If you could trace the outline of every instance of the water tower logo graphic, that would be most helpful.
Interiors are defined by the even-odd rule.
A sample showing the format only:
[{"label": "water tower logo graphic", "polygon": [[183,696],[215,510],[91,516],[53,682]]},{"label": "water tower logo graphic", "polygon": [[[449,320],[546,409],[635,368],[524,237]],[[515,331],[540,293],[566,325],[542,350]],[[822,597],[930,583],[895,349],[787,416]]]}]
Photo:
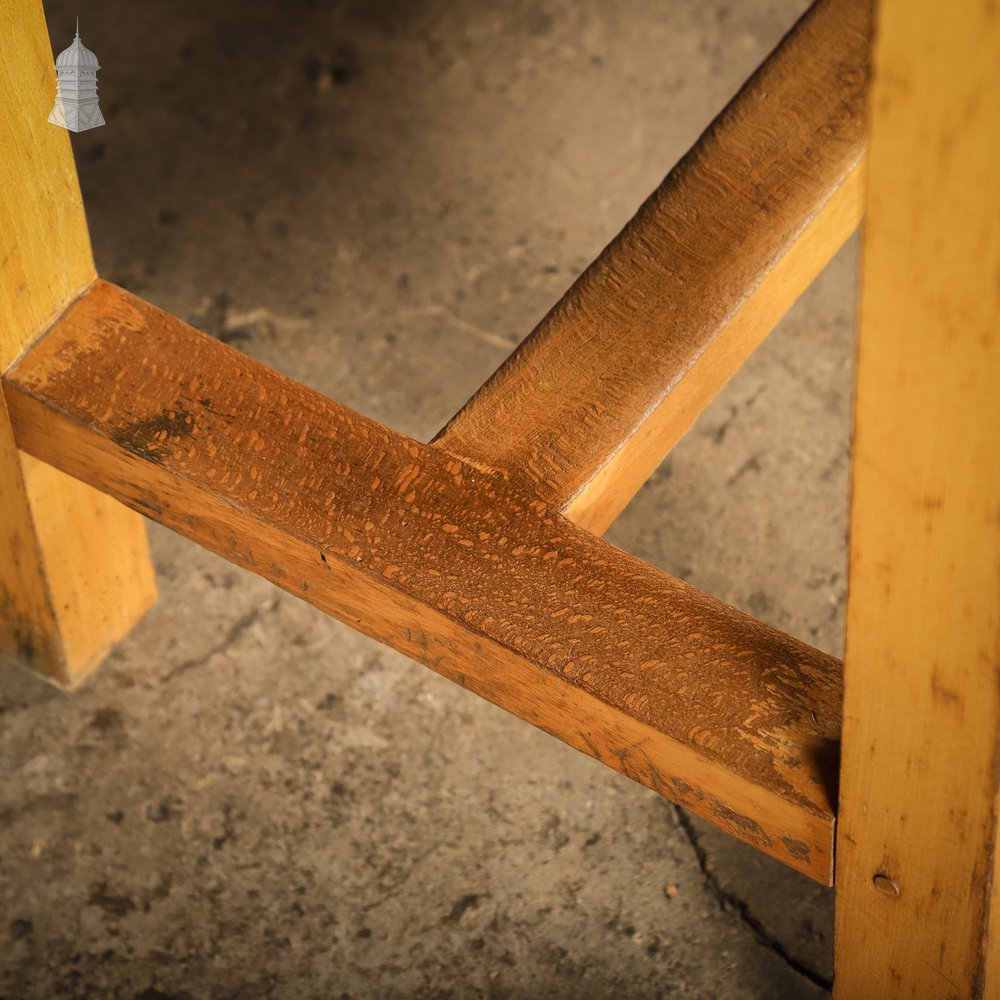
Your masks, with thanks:
[{"label": "water tower logo graphic", "polygon": [[76,36],[72,44],[56,58],[57,92],[54,106],[48,118],[49,122],[75,132],[79,132],[104,125],[105,121],[99,107],[97,91],[97,72],[100,68],[96,55],[84,46],[79,36],[79,22],[77,18]]}]

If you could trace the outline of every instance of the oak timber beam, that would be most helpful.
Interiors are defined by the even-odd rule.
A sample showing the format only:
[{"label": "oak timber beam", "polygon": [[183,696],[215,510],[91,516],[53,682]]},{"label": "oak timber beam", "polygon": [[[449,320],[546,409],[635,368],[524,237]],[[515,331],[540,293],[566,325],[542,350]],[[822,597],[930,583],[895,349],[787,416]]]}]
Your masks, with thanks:
[{"label": "oak timber beam", "polygon": [[98,281],[6,376],[4,386],[19,446],[290,591],[690,809],[822,882],[829,882],[841,682],[840,662],[717,601],[595,537],[495,475],[388,430],[199,332],[117,287]]},{"label": "oak timber beam", "polygon": [[685,431],[851,234],[861,217],[870,20],[870,0],[818,0],[624,228],[523,343],[435,439],[442,448],[481,469],[495,470],[530,489],[583,527],[603,532]]}]

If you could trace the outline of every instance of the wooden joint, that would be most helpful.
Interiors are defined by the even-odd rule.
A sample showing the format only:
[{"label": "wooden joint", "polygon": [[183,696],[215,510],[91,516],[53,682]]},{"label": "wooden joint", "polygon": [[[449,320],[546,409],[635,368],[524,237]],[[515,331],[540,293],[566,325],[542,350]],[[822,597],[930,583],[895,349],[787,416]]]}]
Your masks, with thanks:
[{"label": "wooden joint", "polygon": [[673,446],[854,230],[862,214],[871,10],[869,0],[821,0],[810,9],[625,227],[513,354],[438,435],[437,444],[479,468],[499,470],[591,530],[603,533]]},{"label": "wooden joint", "polygon": [[395,648],[823,882],[830,881],[841,682],[840,662],[703,594],[582,529],[539,500],[433,446],[412,441],[292,381],[112,285],[99,281],[5,376],[4,387],[18,446]]}]

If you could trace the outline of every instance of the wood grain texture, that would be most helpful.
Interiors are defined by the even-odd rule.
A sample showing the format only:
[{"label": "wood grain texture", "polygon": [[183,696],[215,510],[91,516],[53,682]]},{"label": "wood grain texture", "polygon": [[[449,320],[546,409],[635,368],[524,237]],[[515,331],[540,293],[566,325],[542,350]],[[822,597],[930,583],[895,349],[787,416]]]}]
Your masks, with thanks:
[{"label": "wood grain texture", "polygon": [[68,131],[46,123],[56,91],[54,62],[40,0],[5,0],[0,6],[0,35],[4,40],[4,51],[0,66],[0,373],[22,352],[96,276]]},{"label": "wood grain texture", "polygon": [[1000,191],[1000,9],[985,1],[946,6],[925,1],[885,0],[880,6],[876,41],[871,148],[858,356],[846,664],[846,693],[837,870],[836,997],[857,998],[983,998],[999,996],[1000,913],[995,905],[1000,731]]},{"label": "wood grain texture", "polygon": [[870,16],[869,0],[820,0],[730,103],[625,228],[514,353],[436,438],[436,444],[479,468],[499,471],[593,531],[603,532],[680,437],[854,230],[861,215]]},{"label": "wood grain texture", "polygon": [[[17,453],[5,407],[0,404],[0,653],[32,668],[61,686],[71,686],[89,673],[155,600],[155,588],[142,519],[101,493],[40,462]],[[0,61],[0,373],[17,357],[96,276],[68,132],[46,123],[55,91],[53,58],[39,0],[6,0],[0,7],[0,36],[3,40],[3,57]]]},{"label": "wood grain texture", "polygon": [[274,372],[115,287],[99,281],[11,371],[4,385],[19,445],[408,655],[823,882],[830,878],[833,815],[829,779],[835,771],[840,711],[839,662],[704,595],[574,525],[533,497],[434,448],[405,438]]}]

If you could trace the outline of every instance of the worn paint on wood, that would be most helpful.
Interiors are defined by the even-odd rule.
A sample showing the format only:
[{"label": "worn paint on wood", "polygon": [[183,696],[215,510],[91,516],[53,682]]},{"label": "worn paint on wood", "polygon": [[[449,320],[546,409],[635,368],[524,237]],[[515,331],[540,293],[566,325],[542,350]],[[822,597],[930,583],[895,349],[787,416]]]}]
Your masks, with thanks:
[{"label": "worn paint on wood", "polygon": [[836,996],[840,998],[984,998],[1000,996],[1000,913],[995,903],[1000,752],[1000,92],[1000,7],[984,2],[944,5],[923,0],[883,0],[876,37],[868,206],[864,249],[857,379],[843,761],[837,864]]},{"label": "worn paint on wood", "polygon": [[603,533],[668,451],[854,230],[861,215],[870,20],[870,0],[820,0],[755,74],[629,223],[538,327],[437,437],[439,446],[478,467],[497,471],[561,509],[580,525]]},{"label": "worn paint on wood", "polygon": [[840,662],[744,615],[582,530],[533,497],[428,445],[409,440],[236,352],[112,285],[98,282],[9,374],[5,387],[20,445],[397,649],[822,881],[829,881],[833,817],[829,779],[835,771],[840,714]]}]

